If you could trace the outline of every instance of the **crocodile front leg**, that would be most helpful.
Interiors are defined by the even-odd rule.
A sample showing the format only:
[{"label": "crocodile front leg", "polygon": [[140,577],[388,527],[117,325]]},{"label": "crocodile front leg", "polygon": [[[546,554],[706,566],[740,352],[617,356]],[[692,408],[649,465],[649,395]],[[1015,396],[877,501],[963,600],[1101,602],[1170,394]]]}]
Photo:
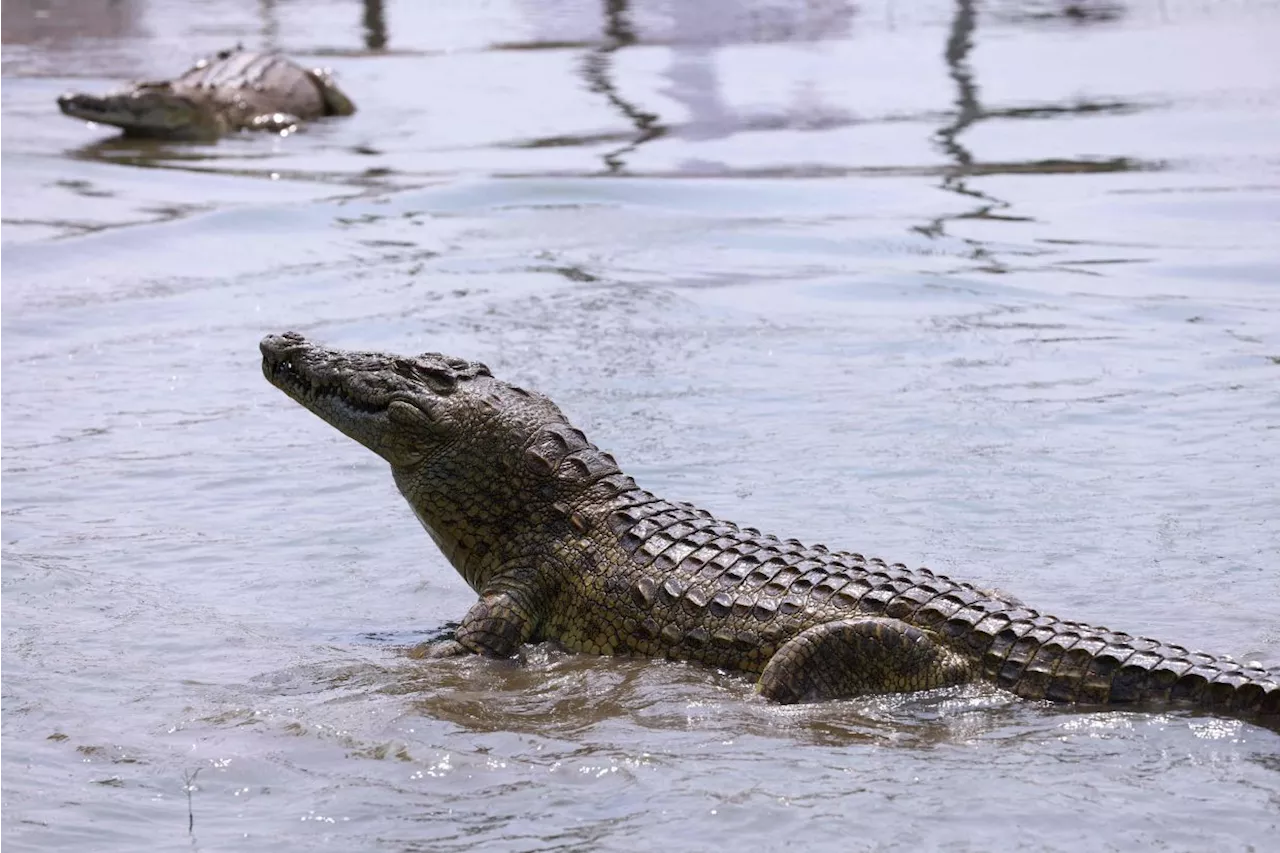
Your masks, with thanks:
[{"label": "crocodile front leg", "polygon": [[897,619],[867,618],[829,622],[807,629],[782,645],[768,661],[757,683],[757,689],[765,698],[785,704],[854,697],[858,695],[926,690],[965,682],[973,678],[971,668],[964,659],[937,643],[925,632]]},{"label": "crocodile front leg", "polygon": [[533,637],[539,620],[524,602],[532,598],[521,588],[504,584],[504,588],[483,592],[479,601],[471,607],[459,626],[453,640],[424,644],[414,648],[409,655],[419,658],[442,658],[471,653],[492,657],[513,657],[521,645]]}]

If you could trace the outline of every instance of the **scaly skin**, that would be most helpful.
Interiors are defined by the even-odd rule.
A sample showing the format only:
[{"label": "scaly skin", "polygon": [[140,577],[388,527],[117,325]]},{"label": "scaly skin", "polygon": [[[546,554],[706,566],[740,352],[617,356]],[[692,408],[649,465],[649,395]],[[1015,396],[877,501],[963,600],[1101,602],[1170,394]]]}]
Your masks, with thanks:
[{"label": "scaly skin", "polygon": [[430,650],[431,656],[469,652],[510,657],[522,643],[553,640],[572,651],[677,658],[756,675],[759,693],[784,703],[926,689],[977,680],[989,681],[1021,697],[1100,705],[1167,702],[1193,704],[1240,716],[1280,713],[1280,673],[1152,640],[1055,618],[932,572],[762,534],[718,519],[688,504],[668,502],[638,487],[545,397],[494,379],[484,365],[432,353],[410,357],[326,349],[288,332],[261,341],[266,378],[308,409],[389,461],[396,484],[438,546],[480,598],[459,625],[456,638]]},{"label": "scaly skin", "polygon": [[129,89],[107,95],[69,94],[59,97],[58,104],[63,114],[121,128],[126,136],[183,140],[209,139],[242,129],[282,131],[296,127],[300,122],[324,116],[353,114],[356,108],[323,70],[305,70],[281,56],[236,49],[219,52],[212,59],[202,60],[174,81],[140,83]]}]

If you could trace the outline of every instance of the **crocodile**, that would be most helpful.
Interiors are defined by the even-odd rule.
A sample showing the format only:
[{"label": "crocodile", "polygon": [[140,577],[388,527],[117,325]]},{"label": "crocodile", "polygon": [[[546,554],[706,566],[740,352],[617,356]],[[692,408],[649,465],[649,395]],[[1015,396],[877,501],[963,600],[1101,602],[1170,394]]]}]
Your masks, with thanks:
[{"label": "crocodile", "polygon": [[140,82],[127,89],[105,95],[65,94],[58,98],[58,106],[65,115],[120,128],[126,137],[184,140],[208,140],[243,129],[285,132],[296,128],[302,121],[327,116],[347,116],[355,112],[355,105],[336,85],[327,71],[320,69],[306,70],[281,55],[244,50],[239,47],[222,51],[200,62],[172,81]]},{"label": "crocodile", "polygon": [[1280,714],[1280,671],[1059,618],[926,569],[769,535],[718,518],[688,503],[668,501],[638,486],[545,396],[496,379],[484,364],[431,352],[413,357],[327,348],[289,332],[265,337],[260,344],[264,377],[288,396],[389,463],[395,484],[432,539],[478,597],[450,638],[426,646],[417,657],[514,656],[525,643],[552,641],[573,652],[678,659],[749,674],[763,697],[786,704],[940,688],[985,681],[1020,697],[1093,706],[1181,704],[1248,718]]}]

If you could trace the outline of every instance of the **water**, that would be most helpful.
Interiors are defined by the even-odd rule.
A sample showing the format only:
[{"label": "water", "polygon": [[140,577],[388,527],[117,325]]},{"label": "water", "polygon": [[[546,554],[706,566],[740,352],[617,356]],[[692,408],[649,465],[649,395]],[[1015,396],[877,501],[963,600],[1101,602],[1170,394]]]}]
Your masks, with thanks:
[{"label": "water", "polygon": [[[759,702],[740,678],[685,665],[577,657],[534,647],[523,662],[409,661],[396,648],[445,630],[473,600],[398,498],[383,463],[271,389],[258,372],[257,339],[289,327],[331,344],[484,359],[500,377],[545,391],[645,486],[767,530],[923,565],[1003,590],[1064,616],[1280,665],[1280,501],[1275,450],[1280,433],[1280,159],[1280,6],[1264,2],[1002,3],[472,3],[3,2],[3,840],[14,850],[700,850],[732,844],[746,849],[1268,850],[1280,824],[1280,737],[1271,729],[1179,711],[1090,713],[1019,701],[984,688],[783,709]],[[56,94],[177,72],[193,57],[237,42],[278,45],[302,60],[332,66],[361,111],[290,137],[241,136],[211,145],[132,144],[56,114]]]}]

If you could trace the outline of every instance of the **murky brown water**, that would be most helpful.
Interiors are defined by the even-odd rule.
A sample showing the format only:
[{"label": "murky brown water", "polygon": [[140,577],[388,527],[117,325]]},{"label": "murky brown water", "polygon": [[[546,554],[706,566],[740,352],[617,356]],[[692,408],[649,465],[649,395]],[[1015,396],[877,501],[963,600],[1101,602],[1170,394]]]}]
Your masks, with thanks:
[{"label": "murky brown water", "polygon": [[[1259,727],[1184,713],[1090,713],[1045,707],[981,689],[783,709],[758,702],[741,679],[684,665],[576,657],[533,648],[522,665],[474,660],[421,664],[394,653],[462,616],[472,597],[416,525],[379,460],[289,402],[260,378],[256,340],[288,327],[336,345],[447,352],[487,361],[499,375],[545,391],[646,486],[765,529],[925,565],[1008,591],[1049,612],[1280,664],[1280,158],[1280,5],[1260,2],[1017,3],[667,2],[47,2],[3,0],[3,841],[13,850],[706,850],[1270,849],[1280,827],[1280,735]],[[242,40],[333,67],[361,112],[290,137],[241,136],[210,145],[130,144],[56,113],[56,94],[175,73],[194,57]]]}]

